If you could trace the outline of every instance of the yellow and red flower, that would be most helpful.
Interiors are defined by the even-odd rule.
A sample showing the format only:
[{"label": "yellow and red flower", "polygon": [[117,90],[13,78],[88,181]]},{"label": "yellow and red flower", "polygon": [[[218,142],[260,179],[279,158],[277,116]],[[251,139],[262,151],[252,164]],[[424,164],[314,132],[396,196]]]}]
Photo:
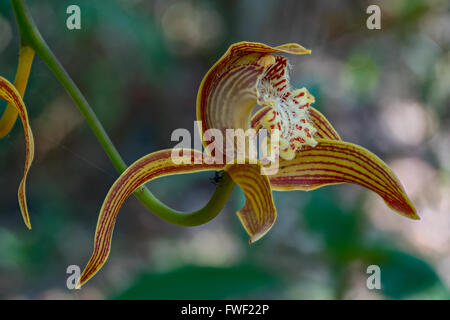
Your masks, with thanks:
[{"label": "yellow and red flower", "polygon": [[[289,60],[278,54],[307,54],[311,52],[295,43],[272,47],[261,43],[241,42],[231,46],[205,76],[200,86],[197,101],[197,120],[201,121],[201,134],[210,129],[218,129],[224,133],[228,129],[266,129],[270,134],[279,129],[279,170],[265,173],[266,168],[259,162],[251,164],[248,160],[244,165],[237,161],[222,164],[212,161],[204,161],[205,154],[198,150],[181,150],[183,161],[173,162],[171,149],[154,152],[136,161],[119,177],[110,189],[101,208],[95,234],[94,251],[81,276],[78,286],[84,285],[103,265],[109,255],[112,235],[118,212],[126,199],[138,188],[147,182],[163,176],[211,170],[224,170],[243,191],[246,198],[245,206],[236,213],[250,237],[250,243],[258,240],[269,231],[277,218],[271,191],[312,190],[327,185],[347,182],[357,184],[376,192],[391,209],[411,219],[419,219],[415,209],[394,173],[381,159],[363,147],[343,141],[325,117],[311,106],[315,99],[305,88],[291,89],[287,74]],[[252,115],[255,104],[263,107]],[[212,146],[207,141],[203,141],[206,151]]]}]

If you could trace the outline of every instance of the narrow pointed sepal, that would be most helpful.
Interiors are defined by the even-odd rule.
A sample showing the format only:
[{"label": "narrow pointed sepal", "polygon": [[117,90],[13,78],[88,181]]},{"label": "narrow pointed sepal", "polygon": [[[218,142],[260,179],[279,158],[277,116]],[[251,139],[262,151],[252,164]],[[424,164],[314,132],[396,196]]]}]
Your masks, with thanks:
[{"label": "narrow pointed sepal", "polygon": [[350,143],[336,140],[318,139],[318,144],[313,148],[307,147],[300,151],[292,161],[286,161],[280,158],[279,169],[276,174],[269,176],[271,184],[273,190],[312,190],[327,185],[345,182],[357,184],[367,188],[377,193],[391,209],[411,219],[420,219],[414,207],[397,177],[387,165],[377,156],[363,147]]},{"label": "narrow pointed sepal", "polygon": [[144,184],[154,179],[164,176],[192,172],[210,170],[220,170],[220,166],[206,165],[202,165],[202,153],[197,151],[185,150],[176,153],[178,165],[172,159],[172,150],[162,150],[150,154],[143,157],[128,167],[126,171],[121,174],[110,189],[104,201],[99,214],[95,235],[94,248],[93,253],[87,265],[81,275],[77,286],[80,287],[84,284],[100,270],[108,258],[111,246],[112,234],[119,211],[126,199],[138,188]]},{"label": "narrow pointed sepal", "polygon": [[255,241],[268,231],[275,220],[275,213],[268,178],[260,175],[261,166],[257,164],[216,164],[209,160],[201,152],[188,149],[170,149],[160,151],[144,156],[128,167],[126,171],[122,173],[110,189],[104,201],[100,211],[95,234],[94,249],[91,257],[80,277],[77,287],[79,288],[98,272],[105,263],[109,255],[113,231],[118,213],[124,202],[134,191],[147,182],[163,176],[212,170],[226,170],[235,181],[243,190],[247,200],[245,207],[238,214],[246,229],[249,233],[252,241]]},{"label": "narrow pointed sepal", "polygon": [[18,191],[18,199],[20,208],[24,222],[30,230],[31,226],[26,197],[26,181],[28,173],[34,157],[34,138],[29,123],[26,107],[19,92],[17,90],[8,80],[0,76],[0,98],[5,100],[17,109],[23,125],[25,138],[26,148],[25,165],[23,177],[20,183]]}]

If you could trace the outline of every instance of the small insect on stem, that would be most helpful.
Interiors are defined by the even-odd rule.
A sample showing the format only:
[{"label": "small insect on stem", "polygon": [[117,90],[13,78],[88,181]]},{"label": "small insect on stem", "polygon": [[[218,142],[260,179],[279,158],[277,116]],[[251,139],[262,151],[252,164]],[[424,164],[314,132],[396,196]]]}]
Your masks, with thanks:
[{"label": "small insect on stem", "polygon": [[214,177],[208,179],[215,185],[217,185],[221,180],[223,176],[223,171],[215,171],[215,173]]}]

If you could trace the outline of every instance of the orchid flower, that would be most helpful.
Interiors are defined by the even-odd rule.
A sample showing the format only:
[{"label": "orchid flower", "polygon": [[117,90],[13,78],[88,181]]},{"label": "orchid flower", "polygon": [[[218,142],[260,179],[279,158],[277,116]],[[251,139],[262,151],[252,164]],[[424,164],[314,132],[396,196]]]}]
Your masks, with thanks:
[{"label": "orchid flower", "polygon": [[23,125],[25,135],[26,151],[25,165],[24,174],[19,186],[18,195],[19,204],[24,222],[30,230],[31,226],[26,197],[26,181],[28,173],[34,157],[34,138],[29,123],[27,110],[22,99],[26,88],[31,67],[35,53],[33,49],[27,46],[21,46],[19,52],[19,61],[16,74],[15,85],[11,84],[8,80],[0,76],[0,98],[8,102],[5,110],[0,120],[0,138],[6,136],[12,129],[18,115],[19,115]]},{"label": "orchid flower", "polygon": [[[276,219],[276,211],[271,191],[311,190],[332,184],[347,182],[360,185],[377,193],[391,209],[411,219],[419,219],[415,209],[394,173],[381,159],[363,147],[343,141],[324,115],[312,107],[315,98],[304,88],[298,89],[291,88],[287,74],[288,60],[279,54],[310,54],[309,50],[295,43],[272,47],[261,43],[241,42],[232,45],[205,76],[199,88],[197,100],[197,120],[201,122],[201,137],[207,129],[217,129],[223,132],[227,129],[266,129],[270,134],[279,129],[279,170],[272,174],[262,174],[263,163],[235,162],[221,164],[213,161],[204,161],[205,155],[201,150],[182,149],[182,162],[172,160],[173,149],[161,150],[145,156],[133,163],[115,182],[110,189],[101,208],[95,233],[94,251],[78,282],[78,288],[88,281],[105,264],[110,251],[112,234],[118,213],[125,200],[139,187],[150,181],[163,176],[211,170],[224,170],[242,190],[246,198],[245,206],[236,213],[250,238],[250,242],[257,241],[269,231]],[[255,104],[263,107],[252,115]],[[205,148],[208,149],[208,141],[203,141]]]}]

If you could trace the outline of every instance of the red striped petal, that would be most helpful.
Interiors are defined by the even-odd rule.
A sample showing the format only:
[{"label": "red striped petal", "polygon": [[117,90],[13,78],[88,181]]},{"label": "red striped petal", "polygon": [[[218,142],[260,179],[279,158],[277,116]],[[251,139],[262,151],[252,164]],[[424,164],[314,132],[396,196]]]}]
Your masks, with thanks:
[{"label": "red striped petal", "polygon": [[0,98],[5,100],[17,109],[23,125],[25,137],[26,149],[25,163],[24,174],[19,186],[18,195],[19,204],[23,219],[27,227],[31,230],[31,225],[28,210],[26,196],[26,181],[28,173],[34,157],[34,138],[30,127],[26,108],[20,94],[10,82],[4,78],[0,76]]},{"label": "red striped petal", "polygon": [[243,209],[239,211],[238,215],[247,231],[251,237],[250,241],[256,241],[269,230],[276,218],[276,214],[268,177],[260,174],[261,165],[227,164],[229,165],[207,164],[202,161],[203,154],[198,151],[184,149],[182,159],[176,163],[172,160],[172,152],[178,155],[182,149],[163,150],[145,156],[134,163],[118,178],[109,191],[101,208],[95,233],[94,250],[92,255],[80,278],[78,287],[85,283],[100,270],[106,261],[110,251],[112,235],[117,215],[125,200],[138,188],[149,181],[163,176],[212,170],[226,170],[237,184],[242,188],[247,200]]},{"label": "red striped petal", "polygon": [[338,140],[342,140],[337,132],[322,113],[321,113],[316,109],[312,107],[309,107],[309,113],[310,119],[314,125],[314,126],[317,130],[316,135],[317,138],[323,139]]},{"label": "red striped petal", "polygon": [[246,196],[246,202],[243,208],[237,212],[239,218],[245,229],[250,236],[250,243],[257,241],[267,233],[273,225],[276,219],[276,209],[273,201],[269,178],[265,175],[261,175],[261,165],[248,165],[229,165],[226,170],[231,177],[241,188]]},{"label": "red striped petal", "polygon": [[327,185],[345,182],[357,184],[367,188],[379,194],[387,205],[395,211],[407,217],[414,219],[419,219],[415,209],[405,192],[399,180],[388,166],[378,157],[363,147],[346,142],[333,140],[324,140],[320,139],[318,145],[313,148],[306,148],[297,154],[296,158],[290,161],[280,160],[278,173],[269,176],[273,190],[312,190]]},{"label": "red striped petal", "polygon": [[275,57],[269,54],[276,53],[307,54],[311,52],[297,44],[288,44],[277,47],[271,47],[261,43],[241,42],[232,45],[217,63],[206,74],[199,88],[197,99],[197,118],[202,124],[201,132],[202,136],[205,131],[212,128],[221,130],[225,134],[225,129],[249,129],[251,112],[257,102],[257,89],[260,79],[270,67],[280,64],[281,72],[286,68],[286,59],[282,60],[282,64],[276,61]]}]

